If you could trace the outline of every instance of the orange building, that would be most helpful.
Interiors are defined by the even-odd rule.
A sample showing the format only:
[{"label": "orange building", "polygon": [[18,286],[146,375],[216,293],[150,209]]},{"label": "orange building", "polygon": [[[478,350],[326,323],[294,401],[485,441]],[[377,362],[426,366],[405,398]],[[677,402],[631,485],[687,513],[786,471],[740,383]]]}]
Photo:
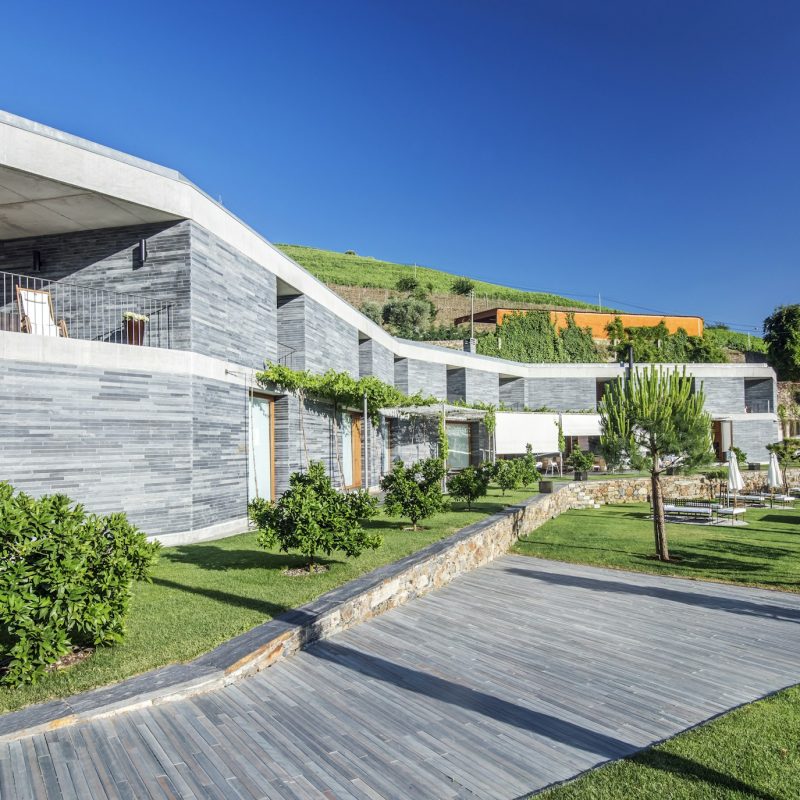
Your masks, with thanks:
[{"label": "orange building", "polygon": [[[589,311],[549,311],[550,318],[558,330],[565,327],[568,314],[573,313],[576,325],[582,328],[589,328],[595,339],[607,339],[606,326],[618,316],[625,327],[653,327],[663,321],[670,333],[675,333],[681,328],[690,336],[702,336],[704,328],[703,318],[696,316],[616,313]],[[474,313],[474,321],[478,323],[499,325],[510,315],[530,313],[531,309],[495,308]],[[454,320],[455,324],[470,323],[470,315],[465,315]]]}]

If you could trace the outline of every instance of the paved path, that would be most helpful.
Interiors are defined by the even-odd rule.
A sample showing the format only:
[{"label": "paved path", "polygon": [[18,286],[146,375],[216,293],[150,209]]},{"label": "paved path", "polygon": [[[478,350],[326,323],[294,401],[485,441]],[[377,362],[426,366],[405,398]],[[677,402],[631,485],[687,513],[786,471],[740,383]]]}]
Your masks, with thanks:
[{"label": "paved path", "polygon": [[640,575],[510,556],[458,579],[444,589],[321,643],[251,678],[217,692],[2,745],[0,749],[0,791],[1,797],[156,798],[414,798],[515,798],[676,733],[729,708],[800,680],[800,596]]}]

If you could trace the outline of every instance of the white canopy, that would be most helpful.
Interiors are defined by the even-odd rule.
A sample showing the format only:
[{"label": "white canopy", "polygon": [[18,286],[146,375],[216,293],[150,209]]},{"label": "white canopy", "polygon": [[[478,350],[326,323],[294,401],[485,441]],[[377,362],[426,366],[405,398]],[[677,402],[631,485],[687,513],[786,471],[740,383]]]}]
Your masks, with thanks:
[{"label": "white canopy", "polygon": [[530,442],[534,453],[558,453],[558,414],[550,413],[498,412],[496,416],[496,426],[495,433],[497,454],[504,455],[525,454],[526,446]]},{"label": "white canopy", "polygon": [[600,422],[600,416],[596,414],[566,413],[561,415],[562,424],[562,428],[564,436],[587,436],[598,437],[601,435]]}]

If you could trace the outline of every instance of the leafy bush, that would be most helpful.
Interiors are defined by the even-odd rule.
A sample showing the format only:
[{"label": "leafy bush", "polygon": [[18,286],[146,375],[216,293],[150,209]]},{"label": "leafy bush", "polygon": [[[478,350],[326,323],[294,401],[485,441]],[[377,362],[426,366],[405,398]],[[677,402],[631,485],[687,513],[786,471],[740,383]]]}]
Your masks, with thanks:
[{"label": "leafy bush", "polygon": [[418,280],[414,277],[410,275],[402,276],[396,281],[396,287],[398,291],[410,293],[414,292],[420,285]]},{"label": "leafy bush", "polygon": [[747,459],[747,455],[745,451],[738,447],[732,446],[730,449],[733,451],[736,457],[739,467],[746,467],[748,462]]},{"label": "leafy bush", "polygon": [[521,483],[524,488],[529,488],[542,477],[537,467],[536,458],[532,450],[532,446],[529,442],[526,446],[526,453],[518,462],[517,468],[519,472]]},{"label": "leafy bush", "polygon": [[492,464],[478,466],[468,466],[448,479],[448,490],[451,497],[466,502],[468,510],[471,510],[472,503],[487,494],[492,472]]},{"label": "leafy bush", "polygon": [[340,551],[349,557],[359,556],[364,549],[375,549],[381,544],[381,538],[364,530],[359,521],[370,518],[377,514],[377,501],[365,491],[342,493],[335,489],[321,462],[311,462],[306,473],[296,472],[290,476],[289,488],[275,504],[259,498],[249,504],[249,516],[259,531],[258,543],[266,549],[277,544],[283,553],[296,548],[308,559],[309,570],[313,567],[314,557],[321,551],[329,556],[334,551]]},{"label": "leafy bush", "polygon": [[159,547],[157,543],[148,543],[144,534],[128,522],[124,514],[118,513],[103,517],[85,513],[84,508],[63,495],[50,495],[35,499],[21,492],[16,494],[9,484],[0,482],[0,660],[4,669],[0,682],[13,686],[36,681],[48,667],[76,647],[117,643],[123,639],[125,618],[129,608],[132,581],[147,580]]},{"label": "leafy bush", "polygon": [[714,335],[701,337],[690,336],[681,328],[675,334],[670,334],[663,320],[656,326],[624,327],[620,318],[616,317],[606,328],[611,344],[611,349],[616,355],[617,360],[623,361],[627,359],[628,346],[633,345],[634,355],[637,362],[660,363],[723,363],[728,360],[719,337]]},{"label": "leafy bush", "polygon": [[384,304],[382,311],[382,318],[384,323],[390,326],[401,336],[410,337],[419,336],[433,318],[436,312],[436,307],[428,300],[422,300],[414,298],[392,298]]},{"label": "leafy bush", "polygon": [[381,325],[383,321],[383,309],[381,305],[373,301],[364,301],[360,308],[360,312],[379,325]]},{"label": "leafy bush", "polygon": [[440,458],[428,458],[406,467],[400,459],[394,462],[392,471],[381,479],[381,487],[385,492],[384,507],[389,516],[403,516],[411,520],[413,530],[418,530],[418,521],[425,519],[446,508],[446,500],[442,492],[442,482],[445,472],[444,464]]},{"label": "leafy bush", "polygon": [[576,472],[585,472],[591,469],[594,463],[594,457],[589,453],[584,453],[581,448],[576,446],[572,451],[566,461],[569,466]]},{"label": "leafy bush", "polygon": [[452,293],[457,295],[468,296],[475,290],[475,284],[471,279],[460,277],[452,281],[450,289]]},{"label": "leafy bush", "polygon": [[518,460],[505,459],[498,460],[494,466],[493,475],[494,479],[502,491],[503,496],[507,490],[519,489],[522,485],[522,476]]}]

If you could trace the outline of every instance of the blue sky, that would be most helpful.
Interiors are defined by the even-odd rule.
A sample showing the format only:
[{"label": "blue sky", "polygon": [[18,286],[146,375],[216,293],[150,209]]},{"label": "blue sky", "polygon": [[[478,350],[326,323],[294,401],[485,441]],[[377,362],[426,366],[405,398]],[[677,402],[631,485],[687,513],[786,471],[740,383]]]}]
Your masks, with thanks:
[{"label": "blue sky", "polygon": [[635,310],[696,314],[753,328],[778,304],[800,301],[800,104],[800,3],[774,0],[678,2],[478,2],[388,1],[180,3],[13,3],[5,6],[0,65],[0,107],[178,169],[272,241],[299,243],[431,266],[525,288],[551,290]]}]

